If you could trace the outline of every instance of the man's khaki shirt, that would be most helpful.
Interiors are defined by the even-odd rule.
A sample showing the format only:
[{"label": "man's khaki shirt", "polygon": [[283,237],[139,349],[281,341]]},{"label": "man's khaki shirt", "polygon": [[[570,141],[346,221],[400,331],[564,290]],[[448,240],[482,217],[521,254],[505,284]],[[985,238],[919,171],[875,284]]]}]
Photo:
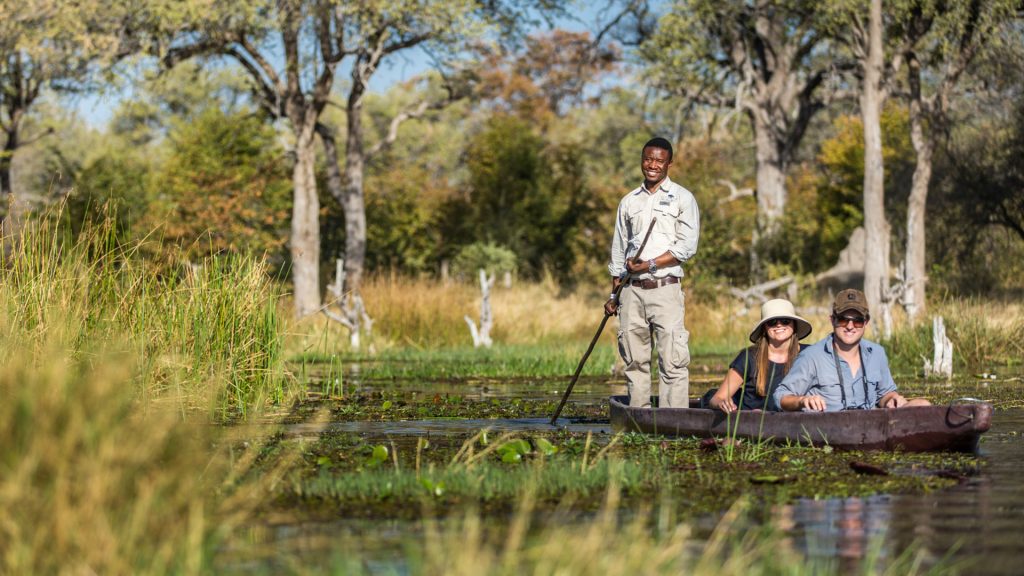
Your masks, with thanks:
[{"label": "man's khaki shirt", "polygon": [[699,210],[692,192],[666,178],[652,194],[642,185],[625,196],[620,202],[617,212],[615,232],[611,247],[611,258],[608,269],[612,276],[622,277],[625,272],[625,260],[635,255],[646,234],[652,218],[656,219],[655,227],[639,259],[646,261],[669,251],[681,264],[658,269],[653,276],[647,273],[633,277],[641,279],[670,276],[683,277],[682,263],[690,259],[697,250],[700,226]]}]

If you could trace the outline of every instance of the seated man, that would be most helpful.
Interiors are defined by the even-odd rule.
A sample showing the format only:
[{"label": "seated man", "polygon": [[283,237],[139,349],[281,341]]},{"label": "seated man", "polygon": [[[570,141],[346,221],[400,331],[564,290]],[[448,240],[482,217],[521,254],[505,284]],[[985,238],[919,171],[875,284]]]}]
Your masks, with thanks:
[{"label": "seated man", "polygon": [[846,289],[837,294],[830,317],[833,328],[832,333],[801,352],[789,372],[772,394],[771,405],[773,409],[791,411],[833,411],[876,408],[894,408],[930,404],[926,399],[907,400],[897,392],[883,347],[876,343],[863,339],[865,328],[870,319],[865,295],[860,290]]}]

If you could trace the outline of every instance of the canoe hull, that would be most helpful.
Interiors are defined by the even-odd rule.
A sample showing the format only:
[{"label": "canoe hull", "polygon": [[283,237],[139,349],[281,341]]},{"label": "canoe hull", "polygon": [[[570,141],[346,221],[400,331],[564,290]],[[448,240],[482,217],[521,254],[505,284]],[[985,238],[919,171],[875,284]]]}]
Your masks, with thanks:
[{"label": "canoe hull", "polygon": [[670,436],[727,437],[731,432],[744,439],[831,446],[838,449],[874,450],[941,451],[975,452],[981,434],[990,428],[993,408],[990,404],[980,403],[835,412],[789,412],[785,413],[750,411],[741,412],[737,423],[735,414],[731,418],[720,410],[694,408],[630,408],[627,396],[613,396],[610,400],[611,423],[616,430],[633,431]]}]

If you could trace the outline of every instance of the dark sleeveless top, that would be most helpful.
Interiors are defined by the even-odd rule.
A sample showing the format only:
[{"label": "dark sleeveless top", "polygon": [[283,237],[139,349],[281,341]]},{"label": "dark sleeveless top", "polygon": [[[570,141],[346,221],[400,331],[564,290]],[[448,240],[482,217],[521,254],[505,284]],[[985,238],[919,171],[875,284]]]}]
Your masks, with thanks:
[{"label": "dark sleeveless top", "polygon": [[[750,346],[740,352],[730,365],[730,369],[735,370],[743,379],[743,384],[733,396],[733,401],[739,409],[764,409],[766,396],[759,396],[756,391],[757,370],[756,365],[756,346]],[[769,372],[766,382],[767,396],[771,396],[774,389],[783,378],[785,365],[769,361]],[[802,351],[807,346],[801,343],[800,350]]]}]

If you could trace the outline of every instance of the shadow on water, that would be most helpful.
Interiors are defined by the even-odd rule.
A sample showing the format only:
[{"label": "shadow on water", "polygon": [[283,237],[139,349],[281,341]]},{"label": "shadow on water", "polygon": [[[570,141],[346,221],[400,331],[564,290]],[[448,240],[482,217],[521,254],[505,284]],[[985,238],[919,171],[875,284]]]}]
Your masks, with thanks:
[{"label": "shadow on water", "polygon": [[804,499],[773,509],[772,522],[792,535],[795,544],[810,556],[836,558],[842,563],[854,563],[865,557],[872,541],[880,540],[882,556],[891,555],[915,543],[933,562],[950,554],[954,559],[966,562],[963,572],[971,574],[1011,575],[1024,573],[1020,545],[1024,531],[1024,409],[1014,409],[995,413],[992,430],[985,435],[980,451],[986,462],[979,475],[963,478],[957,486],[932,493],[903,495],[878,495],[866,498],[824,499],[820,500]]}]

